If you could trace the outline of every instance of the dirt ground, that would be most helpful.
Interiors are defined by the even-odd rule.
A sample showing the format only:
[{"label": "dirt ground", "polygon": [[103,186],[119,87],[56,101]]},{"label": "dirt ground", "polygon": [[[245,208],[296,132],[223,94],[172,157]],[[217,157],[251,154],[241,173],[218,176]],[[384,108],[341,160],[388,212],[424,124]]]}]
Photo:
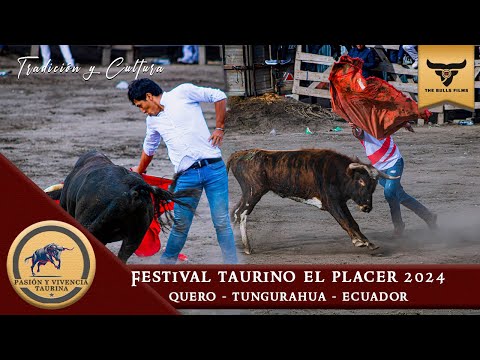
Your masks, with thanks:
[{"label": "dirt ground", "polygon": [[[259,202],[248,221],[248,230],[255,251],[250,255],[244,255],[238,227],[234,228],[241,264],[480,264],[480,258],[480,199],[478,188],[480,149],[480,126],[463,126],[447,124],[442,126],[415,126],[415,134],[401,129],[394,137],[406,162],[402,183],[406,191],[438,214],[439,231],[431,232],[423,221],[406,208],[402,208],[406,229],[406,237],[394,240],[388,207],[380,185],[374,195],[374,208],[370,214],[361,213],[352,202],[350,208],[362,231],[380,249],[373,251],[353,246],[348,236],[329,213],[269,193]],[[13,70],[10,75],[0,78],[0,151],[42,189],[63,180],[81,154],[93,148],[103,151],[114,163],[127,167],[137,165],[145,132],[145,116],[128,102],[126,90],[115,88],[120,82],[133,80],[136,74],[123,72],[112,79],[106,79],[106,68],[96,65],[96,73],[87,82],[81,77],[89,68],[81,66],[80,73],[20,74],[16,55],[0,56],[0,70]],[[225,138],[222,150],[224,159],[237,150],[256,147],[268,149],[331,148],[367,161],[362,145],[354,138],[345,122],[319,106],[299,103],[291,99],[270,95],[255,99],[230,99]],[[184,250],[191,264],[209,264],[222,262],[205,195],[203,195]],[[150,76],[167,91],[184,82],[225,89],[222,65],[166,65],[163,72]],[[441,313],[454,314],[477,313],[477,310],[315,310],[258,310],[229,312],[232,313],[273,314],[362,314],[385,313],[394,314]],[[163,143],[149,168],[149,174],[168,177],[174,174]],[[131,256],[128,264],[158,264],[160,253],[150,257]],[[230,173],[230,209],[240,198],[239,185]],[[214,108],[210,103],[203,105],[209,128],[215,127]],[[120,243],[107,245],[112,252],[118,251]],[[166,242],[168,234],[162,234],[162,247]],[[194,310],[184,313],[203,313]],[[307,126],[312,134],[305,134]]]}]

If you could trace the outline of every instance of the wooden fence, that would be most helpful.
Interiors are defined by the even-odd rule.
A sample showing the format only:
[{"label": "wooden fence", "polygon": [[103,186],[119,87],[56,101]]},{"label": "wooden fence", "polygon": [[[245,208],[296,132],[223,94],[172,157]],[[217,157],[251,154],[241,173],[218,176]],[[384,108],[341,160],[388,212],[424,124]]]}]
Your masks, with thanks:
[{"label": "wooden fence", "polygon": [[[292,93],[294,97],[298,99],[300,95],[330,99],[329,82],[328,78],[335,60],[332,56],[321,55],[305,52],[302,45],[297,45]],[[406,67],[395,63],[391,63],[387,54],[387,50],[398,50],[400,45],[365,45],[374,49],[380,60],[379,65],[372,70],[383,72],[387,77],[389,83],[409,97],[418,102],[418,86],[416,82],[419,70]],[[446,111],[460,109],[452,105],[445,104],[432,108],[428,109],[437,114],[437,124],[443,124],[446,115]],[[475,78],[476,80],[480,72],[480,60],[475,60]],[[306,64],[324,65],[322,66],[316,66],[313,70],[311,65],[307,68],[311,70],[305,70]],[[475,80],[475,89],[480,89],[480,81]],[[480,102],[475,102],[475,109],[480,109]],[[419,119],[419,124],[421,124],[422,119]]]}]

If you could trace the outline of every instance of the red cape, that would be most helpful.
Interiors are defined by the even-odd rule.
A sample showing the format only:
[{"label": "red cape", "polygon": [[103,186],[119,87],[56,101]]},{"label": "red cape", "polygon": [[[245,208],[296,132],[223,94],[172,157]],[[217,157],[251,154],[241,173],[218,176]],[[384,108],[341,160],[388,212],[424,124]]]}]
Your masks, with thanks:
[{"label": "red cape", "polygon": [[358,127],[366,131],[378,139],[382,139],[392,134],[412,120],[423,118],[427,121],[430,114],[428,110],[419,113],[417,103],[384,80],[374,76],[369,77],[365,79],[362,75],[363,60],[359,58],[353,58],[344,54],[333,66],[329,76],[332,111],[348,121],[353,123]]},{"label": "red cape", "polygon": [[[135,252],[135,255],[142,257],[151,256],[155,254],[160,250],[161,246],[160,237],[161,227],[157,219],[158,218],[154,218],[142,241],[142,242]],[[143,179],[149,184],[155,186],[168,190],[169,185],[173,182],[171,181],[173,180],[164,178],[143,174],[142,175]],[[166,208],[172,211],[174,203],[172,201]]]}]

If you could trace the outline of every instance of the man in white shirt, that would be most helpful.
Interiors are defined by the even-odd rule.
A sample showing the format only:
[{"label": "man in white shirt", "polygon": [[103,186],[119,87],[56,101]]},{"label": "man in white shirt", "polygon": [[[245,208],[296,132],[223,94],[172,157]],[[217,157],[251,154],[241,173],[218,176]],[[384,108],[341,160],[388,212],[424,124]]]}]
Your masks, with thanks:
[{"label": "man in white shirt", "polygon": [[[197,86],[190,83],[182,84],[165,93],[158,84],[147,78],[131,81],[128,90],[128,99],[146,115],[146,133],[139,165],[131,169],[140,174],[145,172],[162,140],[165,142],[169,157],[175,169],[174,183],[175,191],[190,188],[194,188],[205,191],[209,204],[218,242],[222,252],[224,263],[238,263],[233,232],[228,211],[228,176],[220,148],[223,140],[226,109],[226,94],[218,89]],[[174,264],[185,244],[194,214],[187,208],[174,204],[174,221],[165,250],[160,259],[161,264]],[[200,105],[201,102],[215,103],[216,127],[211,135]],[[181,199],[196,209],[201,198]]]},{"label": "man in white shirt", "polygon": [[437,226],[436,222],[437,216],[412,196],[405,192],[400,182],[404,166],[404,160],[399,150],[393,140],[392,136],[379,140],[367,132],[357,127],[353,123],[349,123],[351,127],[354,136],[359,139],[365,150],[367,156],[375,168],[391,176],[401,176],[398,179],[392,180],[380,178],[378,182],[384,189],[384,195],[389,205],[392,220],[394,227],[394,236],[402,236],[404,231],[405,225],[402,219],[400,204],[411,210],[426,222],[430,229],[435,229]]}]

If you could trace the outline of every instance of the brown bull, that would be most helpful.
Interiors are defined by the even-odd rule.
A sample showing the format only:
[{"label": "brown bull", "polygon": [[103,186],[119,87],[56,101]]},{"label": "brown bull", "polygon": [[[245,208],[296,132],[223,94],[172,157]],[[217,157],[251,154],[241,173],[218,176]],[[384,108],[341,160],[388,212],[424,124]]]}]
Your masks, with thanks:
[{"label": "brown bull", "polygon": [[347,201],[351,199],[359,206],[360,210],[369,213],[372,209],[372,195],[377,185],[378,177],[384,177],[392,180],[398,177],[392,177],[379,171],[372,166],[329,149],[305,149],[284,151],[278,150],[250,149],[235,152],[228,158],[227,169],[232,171],[242,190],[242,196],[237,205],[233,208],[232,215],[233,222],[240,224],[240,230],[245,252],[250,255],[252,249],[247,233],[246,226],[247,218],[260,200],[267,192],[271,191],[282,197],[290,199],[317,207],[322,210],[328,211],[349,235],[354,245],[358,247],[368,246],[371,250],[377,248],[362,233],[347,206]]}]

